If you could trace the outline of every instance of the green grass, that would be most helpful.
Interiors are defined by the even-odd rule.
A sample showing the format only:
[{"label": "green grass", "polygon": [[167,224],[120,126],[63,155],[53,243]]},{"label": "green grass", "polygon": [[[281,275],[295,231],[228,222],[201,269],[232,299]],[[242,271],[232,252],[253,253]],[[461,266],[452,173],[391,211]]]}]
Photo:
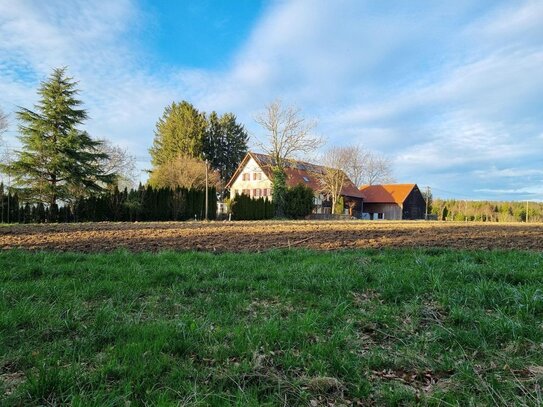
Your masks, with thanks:
[{"label": "green grass", "polygon": [[121,253],[87,255],[9,251],[0,253],[0,405],[204,405],[317,405],[339,404],[414,405],[537,405],[543,403],[543,257],[542,253],[432,250],[405,250],[318,252],[293,250],[251,254],[174,253],[145,254]]}]

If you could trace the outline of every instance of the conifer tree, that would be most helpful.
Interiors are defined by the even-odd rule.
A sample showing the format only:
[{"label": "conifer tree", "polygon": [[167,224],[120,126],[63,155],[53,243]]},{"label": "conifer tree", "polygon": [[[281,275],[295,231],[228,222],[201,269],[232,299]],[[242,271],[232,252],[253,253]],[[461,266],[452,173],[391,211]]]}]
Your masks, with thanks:
[{"label": "conifer tree", "polygon": [[212,168],[219,171],[222,179],[226,181],[230,179],[247,152],[248,135],[243,126],[237,122],[235,114],[227,113],[220,117],[213,111],[209,116],[207,133],[204,142],[204,158],[208,159]]},{"label": "conifer tree", "polygon": [[72,78],[66,76],[66,68],[56,68],[47,81],[43,82],[38,91],[40,98],[33,111],[23,107],[17,112],[22,150],[16,152],[16,159],[11,163],[2,167],[14,175],[15,185],[23,191],[27,200],[49,204],[51,216],[56,216],[57,211],[56,206],[58,200],[69,200],[74,190],[84,190],[88,192],[97,192],[102,190],[102,185],[112,181],[114,176],[104,173],[98,161],[106,157],[95,150],[100,143],[94,140],[85,132],[78,128],[87,118],[87,112],[80,107],[82,103],[77,97],[78,91]]},{"label": "conifer tree", "polygon": [[207,118],[205,113],[199,111],[190,103],[183,101],[166,107],[162,116],[157,122],[153,146],[150,150],[154,170],[168,166],[180,159],[208,160],[211,168],[218,171],[222,180],[228,180],[237,168],[247,151],[248,134],[242,125],[238,123],[235,114],[229,113],[220,116],[214,111]]},{"label": "conifer tree", "polygon": [[200,112],[191,104],[185,101],[178,103],[173,103],[165,108],[163,115],[156,124],[155,137],[153,142],[153,146],[150,151],[153,166],[156,167],[169,162],[180,156],[203,159],[203,145],[207,124],[205,114]]}]

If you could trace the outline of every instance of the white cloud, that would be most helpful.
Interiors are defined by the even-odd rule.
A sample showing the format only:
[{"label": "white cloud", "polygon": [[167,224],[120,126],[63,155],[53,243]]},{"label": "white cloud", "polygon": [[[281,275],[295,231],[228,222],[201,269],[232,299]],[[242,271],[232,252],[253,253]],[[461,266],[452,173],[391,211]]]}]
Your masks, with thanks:
[{"label": "white cloud", "polygon": [[543,176],[543,169],[537,169],[515,168],[509,168],[499,169],[494,166],[490,168],[482,170],[476,170],[471,173],[476,177],[485,178],[490,177],[509,178],[526,177]]},{"label": "white cloud", "polygon": [[527,200],[542,201],[543,191],[543,187],[524,187],[520,188],[488,188],[476,189],[475,192],[484,194],[494,200],[506,200],[500,197],[504,196],[509,197],[515,197],[513,198],[506,198],[507,200],[511,199],[522,200]]},{"label": "white cloud", "polygon": [[489,13],[482,18],[471,24],[465,31],[466,37],[493,43],[500,42],[503,46],[503,41],[529,43],[533,42],[537,43],[543,33],[543,26],[541,22],[543,18],[543,3],[538,0],[530,0],[523,2],[508,3],[505,7],[499,8],[494,12]]},{"label": "white cloud", "polygon": [[[535,152],[543,150],[543,118],[539,115],[543,105],[543,31],[541,2],[535,0],[518,3],[497,3],[482,13],[469,0],[423,6],[416,2],[387,4],[350,0],[336,2],[303,0],[274,2],[269,5],[245,42],[220,72],[145,63],[146,57],[130,37],[136,27],[145,25],[147,17],[140,14],[137,3],[127,0],[113,2],[79,0],[75,2],[47,1],[0,2],[0,105],[13,109],[15,105],[29,106],[35,99],[35,89],[53,67],[68,65],[70,74],[80,80],[81,95],[91,116],[88,126],[92,134],[113,139],[144,159],[152,142],[154,124],[165,106],[174,100],[187,99],[203,110],[234,111],[254,135],[260,132],[253,121],[253,115],[268,102],[278,97],[298,105],[310,116],[317,116],[320,122],[319,131],[335,144],[361,143],[394,156],[399,179],[434,185],[446,183],[453,188],[475,190],[493,189],[504,177],[514,182],[538,163]],[[534,172],[533,182],[543,182]]]},{"label": "white cloud", "polygon": [[11,56],[8,63],[0,63],[0,102],[13,110],[19,105],[28,106],[34,103],[39,82],[45,79],[55,67],[68,66],[68,73],[79,81],[80,95],[91,117],[86,126],[94,136],[111,138],[140,156],[146,155],[147,139],[152,138],[154,122],[167,102],[176,99],[176,94],[167,83],[148,74],[137,66],[138,54],[124,37],[132,25],[139,24],[139,17],[131,1],[109,2],[105,1],[47,2],[20,1],[15,3],[0,2],[0,53]]}]

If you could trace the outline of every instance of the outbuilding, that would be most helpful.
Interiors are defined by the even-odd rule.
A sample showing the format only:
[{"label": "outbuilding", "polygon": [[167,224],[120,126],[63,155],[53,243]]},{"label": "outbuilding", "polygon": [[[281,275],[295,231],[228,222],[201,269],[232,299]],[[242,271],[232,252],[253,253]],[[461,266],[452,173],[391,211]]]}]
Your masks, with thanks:
[{"label": "outbuilding", "polygon": [[424,219],[426,211],[426,202],[421,192],[416,184],[384,184],[380,185],[365,185],[360,188],[364,198],[364,211],[370,219],[407,220]]}]

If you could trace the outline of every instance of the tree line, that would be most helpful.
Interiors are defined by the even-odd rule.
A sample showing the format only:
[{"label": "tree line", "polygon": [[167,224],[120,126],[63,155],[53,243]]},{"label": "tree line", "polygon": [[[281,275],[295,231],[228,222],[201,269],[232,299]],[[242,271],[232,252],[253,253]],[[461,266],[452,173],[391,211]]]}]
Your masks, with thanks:
[{"label": "tree line", "polygon": [[543,222],[543,203],[537,202],[517,202],[513,201],[509,202],[497,201],[476,201],[434,198],[431,202],[430,212],[436,215],[438,220],[459,221],[507,222]]}]

